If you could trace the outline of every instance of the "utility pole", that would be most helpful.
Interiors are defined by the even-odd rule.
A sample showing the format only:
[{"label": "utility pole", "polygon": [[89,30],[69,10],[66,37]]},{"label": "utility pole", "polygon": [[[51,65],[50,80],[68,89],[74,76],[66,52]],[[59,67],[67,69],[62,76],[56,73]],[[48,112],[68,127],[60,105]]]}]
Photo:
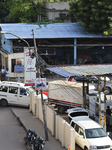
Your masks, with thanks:
[{"label": "utility pole", "polygon": [[[36,70],[37,70],[36,74],[36,78],[38,78],[37,73],[38,73],[40,79],[41,77],[40,66],[39,61],[39,57],[38,56],[36,43],[34,34],[34,30],[32,28],[32,32],[34,41],[34,53],[36,57]],[[48,141],[48,134],[47,129],[46,118],[45,113],[44,104],[43,97],[42,90],[40,90],[41,92],[41,97],[42,109],[43,113],[44,127],[45,133],[46,141]],[[38,91],[35,92],[38,94]]]},{"label": "utility pole", "polygon": [[106,76],[104,76],[104,129],[106,132]]},{"label": "utility pole", "polygon": [[100,86],[100,75],[98,78],[98,87],[99,99],[99,123],[101,126],[101,93],[100,89],[101,91]]}]

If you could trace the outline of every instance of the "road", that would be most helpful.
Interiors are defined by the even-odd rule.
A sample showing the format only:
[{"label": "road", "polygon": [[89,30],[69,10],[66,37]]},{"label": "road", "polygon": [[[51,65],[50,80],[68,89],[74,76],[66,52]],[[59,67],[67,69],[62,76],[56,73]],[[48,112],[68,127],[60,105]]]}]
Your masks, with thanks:
[{"label": "road", "polygon": [[18,121],[17,118],[15,118],[14,114],[12,112],[10,107],[1,107],[0,105],[0,150],[25,150],[26,148],[26,144],[25,146],[24,141],[23,139],[26,134],[25,131]]}]

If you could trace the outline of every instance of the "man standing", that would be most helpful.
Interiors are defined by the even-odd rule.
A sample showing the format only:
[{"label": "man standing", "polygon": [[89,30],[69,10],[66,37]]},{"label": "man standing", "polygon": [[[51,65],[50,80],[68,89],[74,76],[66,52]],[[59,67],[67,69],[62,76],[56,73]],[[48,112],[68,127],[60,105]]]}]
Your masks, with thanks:
[{"label": "man standing", "polygon": [[106,113],[106,118],[107,126],[107,130],[108,130],[110,125],[110,121],[111,113],[110,106],[107,106]]},{"label": "man standing", "polygon": [[5,70],[4,65],[1,69],[1,81],[4,81],[5,80],[6,68]]}]

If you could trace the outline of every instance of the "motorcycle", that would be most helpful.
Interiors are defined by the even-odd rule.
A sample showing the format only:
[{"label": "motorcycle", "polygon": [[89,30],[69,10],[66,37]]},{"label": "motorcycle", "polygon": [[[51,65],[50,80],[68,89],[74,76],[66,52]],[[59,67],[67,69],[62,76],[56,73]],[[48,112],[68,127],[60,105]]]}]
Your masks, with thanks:
[{"label": "motorcycle", "polygon": [[34,130],[29,130],[31,129],[27,130],[26,138],[25,136],[24,139],[26,146],[27,144],[27,149],[30,150],[43,150],[45,146],[45,143],[42,137],[37,137],[37,135]]},{"label": "motorcycle", "polygon": [[43,150],[45,146],[45,142],[42,137],[39,137],[35,139],[35,146],[34,144],[35,149],[33,150]]}]

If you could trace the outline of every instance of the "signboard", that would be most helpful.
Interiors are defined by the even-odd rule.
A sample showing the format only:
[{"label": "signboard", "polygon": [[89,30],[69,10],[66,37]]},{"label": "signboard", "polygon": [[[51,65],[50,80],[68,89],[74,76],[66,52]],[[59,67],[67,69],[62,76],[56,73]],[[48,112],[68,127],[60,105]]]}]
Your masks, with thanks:
[{"label": "signboard", "polygon": [[19,73],[24,72],[24,66],[20,65],[15,65],[14,67],[14,71],[15,73]]},{"label": "signboard", "polygon": [[[36,58],[32,59],[31,57],[30,59],[29,50],[29,49],[25,47],[24,50],[24,61],[25,59],[24,64],[25,62],[24,67],[24,71],[25,69],[24,74],[24,80],[25,86],[30,86],[35,85],[36,73],[36,67],[35,66],[36,62]],[[30,48],[30,52],[33,53],[34,53],[34,48]]]},{"label": "signboard", "polygon": [[38,90],[47,89],[46,84],[46,78],[37,78],[35,81],[35,90]]}]

